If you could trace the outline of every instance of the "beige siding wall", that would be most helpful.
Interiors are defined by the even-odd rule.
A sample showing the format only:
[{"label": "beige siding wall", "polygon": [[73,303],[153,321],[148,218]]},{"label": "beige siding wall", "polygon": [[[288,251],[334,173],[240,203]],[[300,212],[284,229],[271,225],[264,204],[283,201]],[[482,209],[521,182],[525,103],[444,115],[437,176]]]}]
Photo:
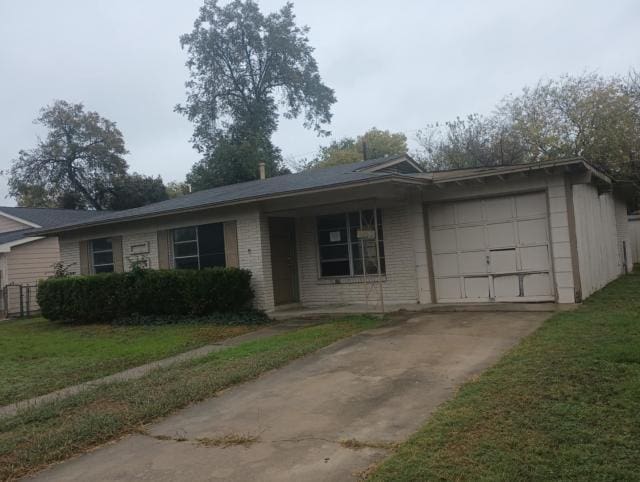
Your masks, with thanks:
[{"label": "beige siding wall", "polygon": [[631,247],[630,251],[632,255],[632,263],[640,263],[640,215],[635,215],[628,218],[628,223],[629,235]]},{"label": "beige siding wall", "polygon": [[[60,242],[61,258],[65,264],[75,263],[72,270],[79,274],[80,257],[79,252],[79,241],[119,235],[123,237],[123,253],[125,270],[130,270],[134,259],[146,259],[152,269],[158,269],[157,231],[201,224],[237,220],[239,260],[241,268],[250,269],[253,273],[252,283],[256,294],[256,307],[268,310],[273,308],[273,289],[271,277],[271,269],[269,240],[266,217],[256,208],[234,209],[204,210],[199,213],[186,214],[156,219],[152,219],[110,227],[102,227],[81,231],[75,234],[63,236]],[[135,254],[132,248],[139,252],[139,245],[148,245],[148,253]]]},{"label": "beige siding wall", "polygon": [[[52,265],[60,260],[58,241],[56,237],[52,237],[35,241],[25,244],[13,247],[7,255],[7,271],[9,283],[28,285],[34,285],[41,279],[47,278],[53,274],[53,269]],[[18,290],[10,290],[9,311],[14,313],[20,310]],[[34,295],[31,299],[31,309],[37,309],[37,303]]]},{"label": "beige siding wall", "polygon": [[590,184],[575,184],[573,188],[578,255],[583,298],[585,298],[617,277],[621,274],[621,267],[619,259],[618,240],[616,222],[615,203],[611,193],[598,194],[597,187]]},{"label": "beige siding wall", "polygon": [[517,178],[511,177],[504,181],[498,179],[475,183],[467,183],[461,186],[450,184],[442,189],[433,188],[425,194],[424,199],[425,203],[451,200],[506,195],[515,195],[527,192],[546,191],[549,208],[550,237],[555,289],[558,303],[575,303],[575,287],[573,277],[573,268],[569,236],[569,224],[567,206],[565,182],[563,174],[549,175],[540,174]]},{"label": "beige siding wall", "polygon": [[0,233],[8,232],[13,231],[24,229],[32,227],[32,226],[27,225],[6,217],[0,214]]},{"label": "beige siding wall", "polygon": [[[383,227],[386,263],[386,274],[382,280],[384,302],[390,304],[403,304],[419,302],[415,241],[421,243],[424,239],[424,229],[421,236],[413,230],[421,227],[422,212],[419,204],[411,209],[409,204],[382,209]],[[355,304],[365,303],[365,286],[361,277],[333,279],[322,279],[319,275],[316,216],[298,218],[297,227],[298,259],[301,302],[306,305]],[[429,302],[428,274],[424,274],[422,288],[423,302]],[[420,268],[425,269],[426,253],[423,242],[420,248]],[[375,304],[379,299],[378,292],[373,289],[368,303]],[[363,205],[354,205],[351,209],[363,209]],[[349,206],[341,208],[339,212],[349,211]]]}]

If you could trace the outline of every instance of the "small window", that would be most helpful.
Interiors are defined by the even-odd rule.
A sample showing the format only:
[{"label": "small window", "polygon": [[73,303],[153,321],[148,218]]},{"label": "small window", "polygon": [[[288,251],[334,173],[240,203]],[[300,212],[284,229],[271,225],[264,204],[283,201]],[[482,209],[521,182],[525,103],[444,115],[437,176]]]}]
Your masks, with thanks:
[{"label": "small window", "polygon": [[[382,227],[382,215],[381,210],[364,210],[318,217],[317,222],[320,265],[320,277],[354,276],[361,276],[365,273],[370,274],[385,273],[384,246]],[[367,231],[374,234],[371,239],[364,240],[358,238],[358,232]]]},{"label": "small window", "polygon": [[91,252],[92,268],[94,273],[108,273],[114,271],[114,262],[112,240],[111,238],[103,238],[99,239],[91,240]]},{"label": "small window", "polygon": [[204,225],[177,229],[173,231],[173,251],[175,267],[179,269],[201,269],[211,267],[225,267],[224,231],[223,222]]}]

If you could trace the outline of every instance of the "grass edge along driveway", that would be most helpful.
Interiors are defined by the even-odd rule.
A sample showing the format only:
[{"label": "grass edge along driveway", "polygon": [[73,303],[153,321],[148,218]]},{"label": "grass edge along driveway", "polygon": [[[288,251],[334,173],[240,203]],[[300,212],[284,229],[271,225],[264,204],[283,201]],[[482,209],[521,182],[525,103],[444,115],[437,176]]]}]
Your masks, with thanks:
[{"label": "grass edge along driveway", "polygon": [[369,316],[351,316],[323,324],[296,330],[264,339],[252,341],[204,357],[150,373],[141,379],[114,383],[22,412],[14,417],[0,420],[0,480],[11,480],[34,472],[53,462],[60,461],[125,434],[144,430],[143,425],[188,405],[215,395],[219,391],[232,385],[252,379],[269,370],[280,367],[293,360],[308,354],[341,339],[380,325],[383,321]]},{"label": "grass edge along driveway", "polygon": [[591,297],[576,311],[555,314],[538,330],[505,356],[499,363],[478,378],[465,384],[454,399],[444,404],[420,431],[399,447],[398,451],[374,470],[369,479],[375,481],[456,480],[638,480],[640,455],[640,275],[637,271],[612,283]]},{"label": "grass edge along driveway", "polygon": [[53,322],[40,318],[4,321],[0,323],[0,406],[43,395],[62,388],[116,373],[140,365],[172,356],[193,349],[252,331],[265,325],[227,325],[195,321],[191,323],[136,326],[116,326],[105,324],[92,324],[78,325]]}]

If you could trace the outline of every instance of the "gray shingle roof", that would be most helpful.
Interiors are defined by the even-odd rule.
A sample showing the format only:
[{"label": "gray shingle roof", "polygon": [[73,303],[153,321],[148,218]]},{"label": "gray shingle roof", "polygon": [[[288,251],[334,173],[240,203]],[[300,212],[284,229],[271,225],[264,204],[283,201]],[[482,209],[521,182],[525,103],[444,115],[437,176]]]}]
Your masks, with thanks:
[{"label": "gray shingle roof", "polygon": [[62,209],[42,208],[8,207],[4,207],[0,206],[0,211],[11,216],[19,218],[38,225],[44,228],[48,228],[68,224],[85,222],[111,213],[112,212]]},{"label": "gray shingle roof", "polygon": [[16,241],[30,235],[28,234],[34,230],[33,228],[28,228],[26,229],[13,231],[2,233],[0,233],[0,245],[11,242]]},{"label": "gray shingle roof", "polygon": [[[324,188],[370,180],[398,176],[398,174],[386,173],[364,172],[362,170],[397,159],[405,158],[407,155],[397,155],[355,163],[319,169],[312,169],[298,173],[274,177],[263,180],[256,180],[204,190],[176,198],[151,204],[137,208],[114,212],[98,217],[60,225],[54,227],[65,228],[80,226],[97,222],[102,223],[113,222],[189,209],[257,199],[276,195],[317,188]],[[43,229],[42,232],[52,232],[52,230]]]}]

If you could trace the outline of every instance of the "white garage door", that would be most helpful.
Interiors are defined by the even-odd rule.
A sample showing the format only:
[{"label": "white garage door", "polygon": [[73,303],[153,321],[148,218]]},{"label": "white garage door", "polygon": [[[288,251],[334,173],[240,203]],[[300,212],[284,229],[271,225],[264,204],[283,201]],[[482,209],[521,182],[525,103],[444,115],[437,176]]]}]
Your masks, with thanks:
[{"label": "white garage door", "polygon": [[437,299],[441,302],[526,301],[553,301],[554,297],[549,242],[546,194],[541,192],[537,193],[436,204],[429,206],[430,231]]}]

